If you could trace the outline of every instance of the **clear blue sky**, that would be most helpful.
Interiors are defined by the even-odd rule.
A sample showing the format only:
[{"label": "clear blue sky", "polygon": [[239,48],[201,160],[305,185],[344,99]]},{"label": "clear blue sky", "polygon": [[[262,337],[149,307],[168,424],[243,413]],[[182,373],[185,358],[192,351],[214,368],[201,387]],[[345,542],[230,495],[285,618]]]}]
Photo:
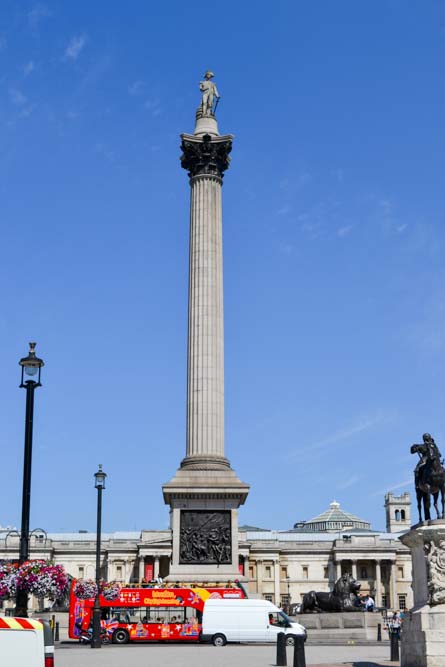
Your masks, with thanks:
[{"label": "clear blue sky", "polygon": [[27,353],[28,340],[38,341],[37,353],[45,359],[43,386],[36,394],[31,524],[51,531],[95,529],[94,473],[100,461],[109,475],[104,504],[104,530],[168,527],[168,508],[163,504],[161,485],[172,477],[185,451],[185,427],[189,184],[179,162],[179,133],[193,131],[199,79],[211,67],[222,96],[218,112],[220,131],[235,134],[232,164],[224,183],[225,356],[226,364],[226,453],[240,477],[252,486],[239,522],[282,529],[322,512],[333,498],[378,528],[384,526],[383,497],[387,489],[410,490],[414,460],[408,448],[429,430],[445,453],[444,116],[445,2],[431,0],[232,2],[55,2],[2,1],[0,8],[0,188],[1,260],[0,360],[1,524],[20,524],[25,392],[19,389],[19,358]]}]

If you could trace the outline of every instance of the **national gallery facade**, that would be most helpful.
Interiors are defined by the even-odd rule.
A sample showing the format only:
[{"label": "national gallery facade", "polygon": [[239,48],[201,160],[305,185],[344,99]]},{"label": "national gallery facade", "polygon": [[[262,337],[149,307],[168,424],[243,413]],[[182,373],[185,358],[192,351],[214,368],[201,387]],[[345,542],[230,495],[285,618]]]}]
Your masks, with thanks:
[{"label": "national gallery facade", "polygon": [[[309,521],[295,524],[294,528],[286,531],[270,530],[247,526],[239,527],[239,571],[250,596],[268,599],[280,606],[300,602],[303,595],[311,590],[329,591],[342,573],[349,572],[361,583],[361,594],[372,594],[377,606],[399,609],[410,608],[413,604],[411,584],[411,558],[409,550],[397,537],[411,527],[409,493],[397,497],[390,493],[385,495],[386,532],[372,530],[369,523],[343,510],[337,502],[332,502],[326,511]],[[172,551],[172,534],[170,530],[143,530],[102,534],[102,576],[108,580],[134,583],[169,576]],[[43,558],[63,565],[69,574],[77,578],[95,578],[95,562],[96,534],[84,531],[57,534],[36,530],[31,535],[31,559]],[[17,532],[0,527],[0,559],[17,560],[19,541]],[[1,604],[5,609],[14,604],[7,601]]]}]

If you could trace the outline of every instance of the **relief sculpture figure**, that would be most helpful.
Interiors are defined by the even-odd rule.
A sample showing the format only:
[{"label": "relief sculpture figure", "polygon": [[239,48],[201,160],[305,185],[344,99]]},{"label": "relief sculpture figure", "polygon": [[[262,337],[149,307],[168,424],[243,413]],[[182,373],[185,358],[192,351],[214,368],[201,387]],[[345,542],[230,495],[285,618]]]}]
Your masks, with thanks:
[{"label": "relief sculpture figure", "polygon": [[432,605],[445,604],[445,540],[440,540],[437,546],[434,541],[426,543],[424,547],[428,566],[428,583],[429,603]]}]

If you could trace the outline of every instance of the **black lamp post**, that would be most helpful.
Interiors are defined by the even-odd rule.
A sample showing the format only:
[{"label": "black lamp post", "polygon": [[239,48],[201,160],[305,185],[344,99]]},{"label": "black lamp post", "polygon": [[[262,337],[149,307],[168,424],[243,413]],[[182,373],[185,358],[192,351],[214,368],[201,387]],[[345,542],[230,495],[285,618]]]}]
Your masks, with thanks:
[{"label": "black lamp post", "polygon": [[286,578],[287,584],[288,602],[288,608],[290,612],[291,599],[290,594],[290,578],[288,577]]},{"label": "black lamp post", "polygon": [[101,540],[101,525],[102,503],[102,492],[105,487],[106,474],[102,469],[102,465],[99,465],[99,469],[95,474],[95,487],[98,491],[97,510],[97,528],[96,551],[96,583],[97,589],[93,611],[93,629],[91,643],[91,648],[101,648],[101,637],[100,639],[101,629],[100,625],[101,623],[100,594],[99,590],[100,586],[100,562]]},{"label": "black lamp post", "polygon": [[[25,442],[24,451],[24,462],[21,523],[19,557],[19,565],[29,559],[29,534],[30,512],[31,479],[32,459],[33,416],[34,410],[34,392],[36,388],[41,386],[41,369],[44,365],[43,360],[36,357],[35,349],[36,343],[32,341],[29,345],[29,356],[20,359],[19,363],[22,369],[20,388],[26,388]],[[27,611],[28,597],[26,591],[18,591],[16,597],[16,604],[15,615],[27,617]],[[37,379],[24,379],[25,374],[31,378],[37,377]]]}]

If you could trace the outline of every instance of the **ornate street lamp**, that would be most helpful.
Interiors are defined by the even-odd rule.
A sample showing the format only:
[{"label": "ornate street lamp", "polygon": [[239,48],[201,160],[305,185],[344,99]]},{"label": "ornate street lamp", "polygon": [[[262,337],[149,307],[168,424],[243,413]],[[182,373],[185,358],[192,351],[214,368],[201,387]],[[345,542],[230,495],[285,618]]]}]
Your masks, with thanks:
[{"label": "ornate street lamp", "polygon": [[97,508],[97,523],[96,546],[96,583],[97,589],[93,611],[93,629],[91,643],[91,648],[101,648],[101,626],[100,591],[100,562],[101,540],[101,526],[102,504],[102,492],[105,488],[106,473],[102,471],[102,466],[100,463],[98,470],[95,474],[95,487],[98,491]]},{"label": "ornate street lamp", "polygon": [[[20,388],[26,388],[25,441],[22,504],[22,511],[19,554],[19,565],[29,559],[29,533],[30,509],[32,454],[33,421],[34,405],[34,392],[36,388],[41,386],[41,369],[44,365],[43,360],[37,357],[35,351],[36,343],[32,341],[29,345],[29,356],[20,359],[19,363],[22,369]],[[16,597],[16,604],[15,615],[27,617],[28,594],[24,591],[18,591]],[[25,379],[25,375],[31,378],[38,377],[35,379]]]}]

